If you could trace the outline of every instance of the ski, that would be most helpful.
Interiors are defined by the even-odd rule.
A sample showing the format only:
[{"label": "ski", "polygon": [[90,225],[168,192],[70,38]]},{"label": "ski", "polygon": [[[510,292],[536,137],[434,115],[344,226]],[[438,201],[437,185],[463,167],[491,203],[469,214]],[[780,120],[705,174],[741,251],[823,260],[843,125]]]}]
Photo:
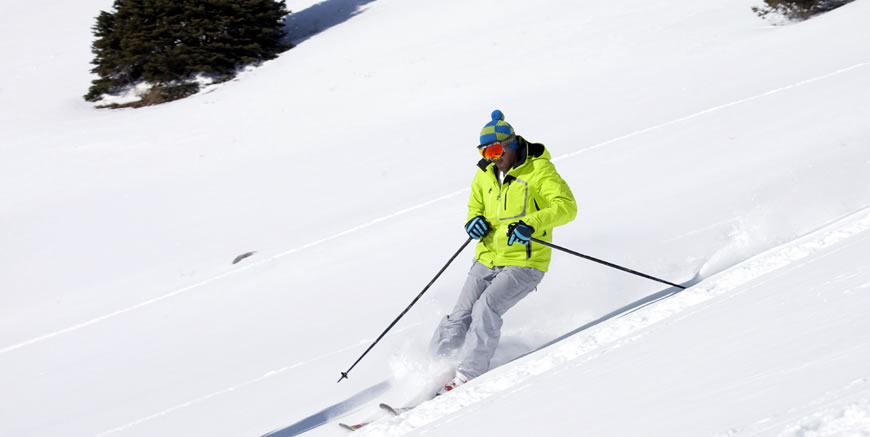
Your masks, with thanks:
[{"label": "ski", "polygon": [[[379,408],[393,416],[397,416],[407,411],[413,409],[413,407],[401,407],[395,408],[385,403],[379,404]],[[373,422],[374,420],[363,422],[356,424],[351,425],[343,423],[339,423],[339,426],[346,430],[351,431],[355,431]]]},{"label": "ski", "polygon": [[371,422],[366,422],[357,424],[353,425],[349,425],[344,423],[339,423],[339,426],[349,431],[355,431],[362,427],[366,425]]}]

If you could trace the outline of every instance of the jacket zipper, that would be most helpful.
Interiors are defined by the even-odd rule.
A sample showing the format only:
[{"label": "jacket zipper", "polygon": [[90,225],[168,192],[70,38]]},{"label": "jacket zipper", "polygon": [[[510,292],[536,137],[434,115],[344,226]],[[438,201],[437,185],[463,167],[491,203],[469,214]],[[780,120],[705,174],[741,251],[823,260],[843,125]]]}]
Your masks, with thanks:
[{"label": "jacket zipper", "polygon": [[[497,221],[500,221],[500,215],[501,211],[500,204],[501,206],[500,200],[502,193],[502,189],[501,185],[498,181],[497,175],[493,174],[493,178],[498,186],[498,193],[496,198],[497,210]],[[495,253],[499,253],[500,249],[499,248],[499,240],[498,235],[493,235],[493,241]]]}]

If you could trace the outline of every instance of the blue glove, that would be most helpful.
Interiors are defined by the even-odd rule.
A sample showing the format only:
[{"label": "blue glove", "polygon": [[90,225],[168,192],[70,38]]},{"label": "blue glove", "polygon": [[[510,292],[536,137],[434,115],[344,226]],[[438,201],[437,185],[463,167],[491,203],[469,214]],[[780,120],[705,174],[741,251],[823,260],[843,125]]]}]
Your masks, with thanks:
[{"label": "blue glove", "polygon": [[531,237],[535,229],[521,221],[518,222],[509,225],[507,232],[509,237],[508,242],[509,246],[516,242],[524,245],[528,245]]},{"label": "blue glove", "polygon": [[476,216],[467,222],[465,226],[466,231],[470,237],[474,239],[478,239],[482,238],[487,235],[491,228],[490,224],[487,222],[483,216]]}]

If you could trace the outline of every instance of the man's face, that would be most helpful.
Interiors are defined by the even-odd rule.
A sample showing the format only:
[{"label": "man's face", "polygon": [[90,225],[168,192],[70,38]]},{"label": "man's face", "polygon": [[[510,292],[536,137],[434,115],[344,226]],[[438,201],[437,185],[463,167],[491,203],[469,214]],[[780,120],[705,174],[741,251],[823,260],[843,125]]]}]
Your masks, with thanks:
[{"label": "man's face", "polygon": [[492,143],[486,146],[479,146],[480,153],[483,157],[491,162],[495,163],[498,168],[503,172],[505,172],[515,165],[519,158],[519,154],[518,150],[507,148],[512,144],[516,143],[516,136],[512,136],[509,138],[502,141]]},{"label": "man's face", "polygon": [[518,160],[519,154],[518,150],[512,149],[505,146],[503,155],[499,158],[494,161],[495,164],[502,172],[506,172],[515,165]]}]

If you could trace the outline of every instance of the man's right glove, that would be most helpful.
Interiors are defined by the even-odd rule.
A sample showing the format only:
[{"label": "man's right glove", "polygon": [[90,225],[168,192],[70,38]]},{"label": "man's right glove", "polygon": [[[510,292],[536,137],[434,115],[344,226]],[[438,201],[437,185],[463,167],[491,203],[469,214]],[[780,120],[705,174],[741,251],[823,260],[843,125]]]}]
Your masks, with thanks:
[{"label": "man's right glove", "polygon": [[465,226],[466,231],[471,238],[476,239],[480,239],[487,235],[491,228],[489,224],[483,216],[476,216],[467,222]]}]

